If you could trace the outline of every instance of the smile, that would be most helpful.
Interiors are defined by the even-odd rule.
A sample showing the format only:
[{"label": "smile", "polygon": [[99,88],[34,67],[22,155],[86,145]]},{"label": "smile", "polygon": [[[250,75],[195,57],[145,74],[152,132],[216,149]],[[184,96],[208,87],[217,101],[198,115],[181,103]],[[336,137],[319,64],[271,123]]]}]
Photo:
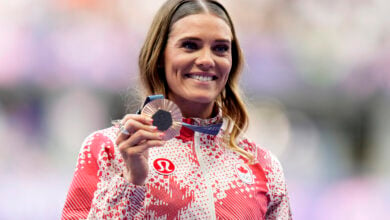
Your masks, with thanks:
[{"label": "smile", "polygon": [[186,78],[190,78],[205,82],[210,81],[216,80],[218,78],[215,76],[207,76],[203,75],[189,74],[185,74],[185,75]]}]

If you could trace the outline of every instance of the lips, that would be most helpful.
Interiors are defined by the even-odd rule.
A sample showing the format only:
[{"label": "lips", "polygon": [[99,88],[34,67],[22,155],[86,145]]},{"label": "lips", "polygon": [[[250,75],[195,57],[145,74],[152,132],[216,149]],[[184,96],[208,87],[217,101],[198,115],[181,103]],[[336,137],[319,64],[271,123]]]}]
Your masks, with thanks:
[{"label": "lips", "polygon": [[217,79],[218,79],[218,77],[214,75],[202,73],[194,73],[192,74],[185,74],[185,77],[188,78],[194,79],[205,82],[209,81],[213,81]]}]

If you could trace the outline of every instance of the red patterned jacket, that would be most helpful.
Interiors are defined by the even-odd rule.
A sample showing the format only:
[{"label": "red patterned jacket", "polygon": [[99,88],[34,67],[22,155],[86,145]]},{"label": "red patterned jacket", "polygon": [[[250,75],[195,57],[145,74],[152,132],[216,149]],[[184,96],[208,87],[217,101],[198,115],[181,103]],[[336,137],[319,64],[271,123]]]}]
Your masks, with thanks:
[{"label": "red patterned jacket", "polygon": [[[259,147],[245,139],[240,139],[239,146],[255,156],[255,164],[248,164],[244,158],[237,153],[223,146],[224,128],[215,136],[199,133],[183,127],[179,136],[167,141],[166,146],[149,149],[149,173],[145,185],[137,186],[126,181],[121,175],[125,167],[124,162],[115,143],[117,128],[111,127],[91,134],[84,142],[80,151],[76,169],[64,207],[61,219],[252,219],[291,219],[291,215],[284,176],[281,165],[275,157],[268,151]],[[188,123],[203,125],[220,120],[220,116],[209,120],[193,119],[183,119]]]}]

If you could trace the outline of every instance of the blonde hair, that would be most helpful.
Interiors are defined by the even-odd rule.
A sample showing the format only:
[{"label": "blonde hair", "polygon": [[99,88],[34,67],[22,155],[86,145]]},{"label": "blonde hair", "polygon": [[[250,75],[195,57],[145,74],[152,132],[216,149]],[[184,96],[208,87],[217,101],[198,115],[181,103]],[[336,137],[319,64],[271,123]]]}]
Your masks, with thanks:
[{"label": "blonde hair", "polygon": [[254,157],[249,153],[239,147],[236,142],[237,137],[247,128],[248,120],[248,114],[239,93],[238,79],[242,71],[243,63],[243,56],[235,31],[232,21],[227,11],[219,2],[212,0],[168,0],[162,6],[154,18],[139,56],[139,68],[141,81],[144,87],[146,96],[154,94],[164,94],[167,98],[168,92],[168,87],[165,75],[164,69],[161,65],[166,44],[173,24],[177,21],[186,16],[196,14],[207,13],[215,15],[224,20],[229,26],[233,35],[232,44],[232,67],[225,88],[217,99],[217,104],[222,110],[222,115],[228,119],[228,130],[231,130],[230,135],[227,141],[230,148],[251,161]]}]

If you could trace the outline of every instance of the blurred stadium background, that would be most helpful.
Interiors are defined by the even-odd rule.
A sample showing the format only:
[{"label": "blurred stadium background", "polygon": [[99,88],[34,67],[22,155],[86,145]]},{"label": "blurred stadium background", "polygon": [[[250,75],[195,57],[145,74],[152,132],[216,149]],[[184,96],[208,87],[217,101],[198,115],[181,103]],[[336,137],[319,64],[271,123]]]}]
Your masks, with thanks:
[{"label": "blurred stadium background", "polygon": [[[241,82],[251,114],[251,122],[248,135],[260,145],[273,151],[283,164],[288,184],[294,219],[390,219],[390,8],[388,0],[331,0],[325,1],[303,0],[290,1],[284,0],[222,0],[232,14],[246,58],[246,66]],[[136,1],[128,0],[106,1],[100,0],[0,0],[0,144],[0,219],[58,219],[70,184],[81,142],[92,131],[109,126],[112,119],[120,118],[126,111],[126,103],[130,103],[130,112],[137,107],[137,59],[139,50],[153,16],[163,0]]]}]

